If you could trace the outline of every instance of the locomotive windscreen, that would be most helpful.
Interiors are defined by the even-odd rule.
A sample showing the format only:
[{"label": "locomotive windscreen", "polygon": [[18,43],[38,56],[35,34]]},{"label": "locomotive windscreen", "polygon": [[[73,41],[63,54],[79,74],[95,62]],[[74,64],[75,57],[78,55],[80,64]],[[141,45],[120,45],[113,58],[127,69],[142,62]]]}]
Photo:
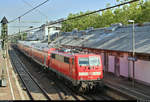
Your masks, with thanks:
[{"label": "locomotive windscreen", "polygon": [[89,57],[89,63],[91,66],[95,66],[100,65],[100,62],[99,57],[94,56],[90,56],[92,57]]},{"label": "locomotive windscreen", "polygon": [[79,65],[84,66],[89,66],[87,65],[94,66],[100,65],[100,61],[99,57],[95,56],[91,56],[88,58],[89,57],[85,58],[87,57],[79,58]]}]

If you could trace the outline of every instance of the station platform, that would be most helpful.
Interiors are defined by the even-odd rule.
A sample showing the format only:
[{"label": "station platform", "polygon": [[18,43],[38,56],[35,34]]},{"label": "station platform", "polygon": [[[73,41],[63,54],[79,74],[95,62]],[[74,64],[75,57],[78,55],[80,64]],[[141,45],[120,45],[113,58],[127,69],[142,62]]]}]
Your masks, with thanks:
[{"label": "station platform", "polygon": [[1,71],[4,66],[5,63],[6,65],[6,69],[5,67],[6,73],[6,86],[1,86],[0,84],[0,101],[5,100],[23,100],[27,99],[25,95],[26,94],[22,89],[19,83],[19,81],[13,69],[10,61],[8,57],[8,59],[4,59],[2,54],[2,50],[0,48],[0,81],[1,79],[2,72]]},{"label": "station platform", "polygon": [[143,100],[143,99],[145,100],[150,99],[150,86],[146,85],[143,84],[135,81],[134,83],[134,87],[131,79],[130,81],[128,78],[122,77],[118,77],[111,73],[105,72],[104,73],[104,82],[106,86],[113,88],[118,91],[124,94],[127,94],[135,99],[139,100]]}]

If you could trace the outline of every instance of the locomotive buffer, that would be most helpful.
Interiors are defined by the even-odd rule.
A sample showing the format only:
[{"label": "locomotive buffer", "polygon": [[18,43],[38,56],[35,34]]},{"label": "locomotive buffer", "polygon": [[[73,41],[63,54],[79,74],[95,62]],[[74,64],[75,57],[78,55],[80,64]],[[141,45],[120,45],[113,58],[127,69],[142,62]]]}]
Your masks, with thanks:
[{"label": "locomotive buffer", "polygon": [[0,26],[2,27],[1,30],[1,37],[2,39],[1,44],[3,57],[2,60],[2,64],[0,68],[0,74],[1,72],[0,79],[1,79],[0,82],[0,86],[6,86],[7,83],[6,78],[6,65],[7,51],[7,41],[8,33],[7,24],[8,22],[6,18],[4,16],[3,19],[1,21],[2,25]]}]

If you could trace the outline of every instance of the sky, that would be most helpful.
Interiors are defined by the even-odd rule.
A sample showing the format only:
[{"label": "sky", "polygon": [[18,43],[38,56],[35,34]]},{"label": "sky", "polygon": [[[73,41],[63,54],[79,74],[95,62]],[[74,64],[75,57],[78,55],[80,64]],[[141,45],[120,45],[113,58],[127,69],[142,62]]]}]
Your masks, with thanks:
[{"label": "sky", "polygon": [[[13,26],[28,26],[26,27],[21,27],[21,31],[26,30],[27,30],[29,26],[37,27],[45,23],[47,18],[48,21],[54,21],[61,18],[65,18],[67,17],[69,13],[79,13],[80,11],[85,12],[89,10],[90,11],[92,11],[100,9],[105,8],[108,3],[112,6],[118,4],[116,1],[117,0],[49,0],[48,2],[34,10],[23,17],[21,18],[21,22],[27,22],[19,24],[18,21],[11,23],[10,22],[8,26],[9,34],[17,33],[19,28]],[[14,19],[23,14],[32,8],[45,1],[46,0],[0,0],[0,21],[4,16],[10,21]],[[39,22],[37,23],[30,23],[32,22]],[[33,6],[32,7],[30,6],[29,5],[29,4]]]}]

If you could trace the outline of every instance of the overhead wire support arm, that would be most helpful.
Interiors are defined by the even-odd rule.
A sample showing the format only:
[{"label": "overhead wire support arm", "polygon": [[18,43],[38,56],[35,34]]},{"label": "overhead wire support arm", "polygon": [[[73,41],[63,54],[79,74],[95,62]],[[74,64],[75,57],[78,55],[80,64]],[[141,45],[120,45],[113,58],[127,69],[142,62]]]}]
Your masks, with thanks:
[{"label": "overhead wire support arm", "polygon": [[8,22],[9,23],[11,23],[24,16],[32,11],[37,8],[49,1],[50,0],[47,0],[42,3],[31,9],[20,16]]}]

